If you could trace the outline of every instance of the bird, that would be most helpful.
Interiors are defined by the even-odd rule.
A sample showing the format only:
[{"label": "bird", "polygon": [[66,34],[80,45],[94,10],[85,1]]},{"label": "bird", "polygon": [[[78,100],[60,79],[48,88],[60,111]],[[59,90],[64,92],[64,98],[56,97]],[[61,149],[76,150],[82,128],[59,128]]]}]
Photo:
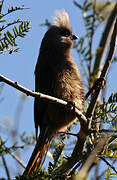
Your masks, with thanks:
[{"label": "bird", "polygon": [[[42,40],[41,44],[38,58],[37,63],[35,69],[35,91],[58,98],[64,100],[68,102],[74,102],[77,109],[83,112],[84,108],[84,86],[81,74],[72,56],[72,50],[74,42],[77,38],[77,37],[72,31],[70,24],[69,16],[67,12],[63,9],[64,10],[57,10],[53,17],[53,24],[49,28],[45,34]],[[59,132],[63,132],[67,130],[70,126],[78,120],[74,112],[70,112],[66,107],[62,108],[59,104],[55,104],[49,101],[45,101],[40,98],[36,97],[34,101],[34,117],[36,136],[37,141],[33,152],[24,173],[27,176],[31,174],[31,172],[37,172],[43,164],[48,150],[53,139]],[[40,133],[38,137],[38,130],[40,127]]]}]

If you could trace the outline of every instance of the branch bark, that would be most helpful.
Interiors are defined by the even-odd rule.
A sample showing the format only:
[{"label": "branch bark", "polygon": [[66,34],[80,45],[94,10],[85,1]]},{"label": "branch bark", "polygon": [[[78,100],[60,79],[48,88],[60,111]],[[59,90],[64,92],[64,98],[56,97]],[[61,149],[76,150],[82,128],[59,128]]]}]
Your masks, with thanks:
[{"label": "branch bark", "polygon": [[109,45],[109,41],[111,37],[113,29],[115,17],[117,12],[117,2],[108,20],[104,31],[102,35],[102,37],[100,41],[99,45],[97,49],[95,61],[93,69],[93,73],[95,74],[96,72],[96,78],[98,78],[101,73],[102,67],[103,62],[104,64],[104,59],[108,45]]},{"label": "branch bark", "polygon": [[93,163],[96,159],[96,155],[100,153],[100,152],[103,148],[104,146],[107,142],[108,140],[109,142],[110,136],[106,135],[108,136],[102,137],[104,138],[101,137],[98,144],[97,145],[91,153],[87,159],[87,160],[78,173],[74,178],[74,180],[80,179],[81,180],[87,179],[86,178],[91,167]]},{"label": "branch bark", "polygon": [[[68,102],[65,101],[61,99],[47,95],[37,92],[32,91],[18,84],[18,83],[11,80],[0,74],[0,81],[3,82],[4,82],[9,85],[24,93],[28,96],[37,97],[45,101],[51,102],[56,104],[60,104],[62,106],[68,106]],[[74,110],[74,107],[70,106],[72,107],[67,107],[71,110],[69,111],[74,111],[80,122],[83,129],[86,129],[87,127],[87,120],[85,116],[76,108]]]}]

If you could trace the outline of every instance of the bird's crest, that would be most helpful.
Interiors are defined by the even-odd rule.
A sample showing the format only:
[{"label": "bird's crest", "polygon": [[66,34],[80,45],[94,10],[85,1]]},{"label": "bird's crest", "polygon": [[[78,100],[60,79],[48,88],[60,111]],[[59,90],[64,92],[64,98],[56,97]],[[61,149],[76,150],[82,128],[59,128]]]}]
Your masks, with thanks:
[{"label": "bird's crest", "polygon": [[70,27],[69,19],[69,16],[67,12],[65,10],[57,11],[59,10],[55,11],[54,18],[53,16],[54,25],[58,26],[59,27],[63,27],[68,29],[72,29]]}]

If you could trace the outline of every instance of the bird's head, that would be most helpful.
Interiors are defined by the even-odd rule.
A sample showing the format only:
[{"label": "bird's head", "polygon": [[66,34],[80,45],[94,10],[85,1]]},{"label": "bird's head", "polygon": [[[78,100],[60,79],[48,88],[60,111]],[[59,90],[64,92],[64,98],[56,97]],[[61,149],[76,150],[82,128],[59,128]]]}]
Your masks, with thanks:
[{"label": "bird's head", "polygon": [[76,37],[72,32],[69,21],[69,17],[66,11],[64,10],[60,11],[56,11],[53,19],[54,21],[54,25],[50,26],[50,27],[47,32],[46,32],[42,42],[42,46],[46,48],[50,47],[55,48],[61,51],[61,50],[65,50],[71,48],[72,48],[73,44],[73,40],[76,40],[77,39],[77,35]]}]

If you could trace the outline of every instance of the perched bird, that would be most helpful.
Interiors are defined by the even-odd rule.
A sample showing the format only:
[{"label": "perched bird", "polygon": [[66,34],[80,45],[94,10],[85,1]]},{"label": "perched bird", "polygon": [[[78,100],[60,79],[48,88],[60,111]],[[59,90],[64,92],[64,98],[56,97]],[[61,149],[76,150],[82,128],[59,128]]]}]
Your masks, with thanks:
[{"label": "perched bird", "polygon": [[[62,99],[68,102],[70,101],[74,102],[76,107],[82,112],[84,108],[84,87],[83,83],[82,78],[76,64],[73,59],[71,50],[73,46],[73,40],[78,39],[72,32],[69,22],[69,17],[66,11],[62,10],[63,11],[56,11],[54,18],[54,25],[51,26],[45,34],[41,44],[39,55],[35,70],[35,91],[42,93]],[[76,117],[74,112],[70,112],[67,108],[64,108],[57,104],[56,105],[47,101],[44,101],[38,98],[35,98],[34,105],[34,117],[36,133],[36,138],[38,135],[38,129],[40,126],[40,134],[38,138],[37,137],[37,142],[31,157],[25,170],[23,174],[29,175],[31,171],[37,172],[43,163],[45,159],[46,154],[53,138],[59,132],[63,132],[75,122],[78,120]]]}]

